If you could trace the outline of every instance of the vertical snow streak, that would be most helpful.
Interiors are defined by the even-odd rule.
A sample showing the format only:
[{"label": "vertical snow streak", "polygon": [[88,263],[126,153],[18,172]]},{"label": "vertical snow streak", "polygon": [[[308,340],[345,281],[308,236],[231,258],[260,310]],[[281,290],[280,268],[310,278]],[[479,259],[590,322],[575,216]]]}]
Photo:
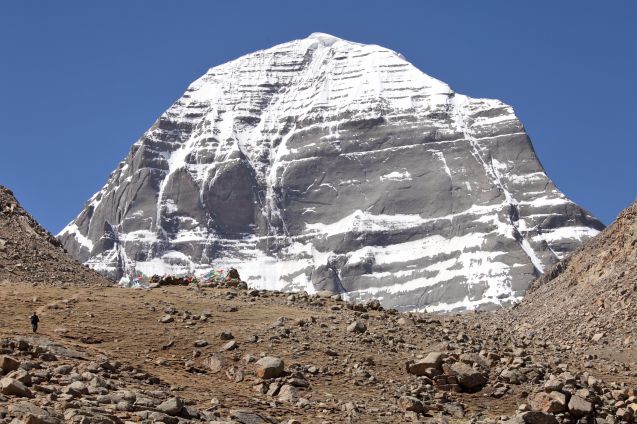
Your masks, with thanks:
[{"label": "vertical snow streak", "polygon": [[[499,171],[494,165],[495,159],[491,159],[491,164],[488,164],[482,155],[478,140],[474,137],[473,132],[466,122],[466,110],[469,100],[467,96],[455,94],[451,99],[452,111],[455,120],[459,128],[471,145],[473,155],[482,165],[485,170],[486,175],[490,177],[493,184],[499,188],[505,197],[505,202],[509,207],[517,209],[518,201],[515,199],[502,181]],[[519,242],[522,249],[529,258],[534,266],[540,273],[544,272],[542,263],[524,235],[519,229],[516,221],[510,219],[505,225],[510,226],[513,232],[510,236],[519,235]]]}]

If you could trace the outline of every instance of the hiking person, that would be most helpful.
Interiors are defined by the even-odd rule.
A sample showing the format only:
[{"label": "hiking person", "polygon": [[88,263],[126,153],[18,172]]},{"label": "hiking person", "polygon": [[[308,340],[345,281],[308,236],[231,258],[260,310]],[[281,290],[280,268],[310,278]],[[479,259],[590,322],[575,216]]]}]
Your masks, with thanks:
[{"label": "hiking person", "polygon": [[36,333],[38,328],[39,318],[36,313],[37,312],[33,312],[33,314],[30,319],[32,327],[33,333]]}]

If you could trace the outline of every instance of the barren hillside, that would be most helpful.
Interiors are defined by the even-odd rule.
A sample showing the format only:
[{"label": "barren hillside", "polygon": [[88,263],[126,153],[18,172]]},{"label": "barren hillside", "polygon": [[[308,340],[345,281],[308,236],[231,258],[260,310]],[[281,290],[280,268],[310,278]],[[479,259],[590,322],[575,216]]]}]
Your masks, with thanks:
[{"label": "barren hillside", "polygon": [[0,281],[38,283],[54,285],[73,284],[92,284],[107,285],[112,284],[109,280],[79,263],[68,255],[58,240],[36,222],[20,205],[10,190],[0,185]]}]

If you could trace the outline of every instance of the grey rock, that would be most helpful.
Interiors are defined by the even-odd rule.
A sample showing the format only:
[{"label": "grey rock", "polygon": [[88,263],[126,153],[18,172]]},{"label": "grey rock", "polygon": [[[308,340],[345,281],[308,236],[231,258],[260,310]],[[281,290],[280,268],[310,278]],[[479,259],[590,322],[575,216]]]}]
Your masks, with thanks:
[{"label": "grey rock", "polygon": [[356,333],[361,334],[366,332],[367,331],[367,327],[365,323],[360,320],[359,320],[352,322],[347,328],[347,332],[352,333]]},{"label": "grey rock", "polygon": [[458,380],[458,384],[464,389],[471,390],[478,388],[484,385],[488,382],[488,376],[482,371],[474,368],[464,363],[456,362],[449,367],[449,374],[456,375]]},{"label": "grey rock", "polygon": [[169,315],[164,315],[160,320],[161,323],[170,323],[174,321],[174,320],[173,316]]},{"label": "grey rock", "polygon": [[210,372],[214,374],[219,372],[224,369],[225,365],[225,361],[221,358],[216,356],[209,356],[204,362],[205,366],[209,369]]},{"label": "grey rock", "polygon": [[464,353],[459,356],[460,361],[466,363],[470,365],[476,365],[484,369],[488,369],[489,365],[486,358],[476,353]]},{"label": "grey rock", "polygon": [[421,360],[417,362],[419,364],[428,366],[428,367],[440,369],[444,359],[446,357],[445,353],[441,352],[430,352]]},{"label": "grey rock", "polygon": [[116,409],[119,411],[127,412],[131,412],[135,409],[132,403],[124,400],[119,402],[116,405]]},{"label": "grey rock", "polygon": [[147,414],[147,419],[151,422],[155,423],[156,422],[162,422],[166,424],[175,424],[179,423],[179,419],[177,418],[161,412],[154,411]]},{"label": "grey rock", "polygon": [[529,424],[557,424],[557,418],[552,414],[540,411],[528,411],[518,415],[521,419],[522,423]]},{"label": "grey rock", "polygon": [[231,411],[231,417],[238,422],[242,424],[273,424],[277,422],[269,417],[265,415],[257,413],[246,411],[237,410],[235,411]]},{"label": "grey rock", "polygon": [[8,406],[8,411],[14,416],[20,419],[20,422],[28,424],[56,424],[64,422],[61,419],[54,416],[46,410],[37,406],[30,402],[17,402],[19,403],[12,404]]},{"label": "grey rock", "polygon": [[184,405],[181,413],[182,417],[190,419],[196,419],[200,417],[200,413],[197,409],[192,406],[186,405]]},{"label": "grey rock", "polygon": [[233,334],[229,331],[222,331],[220,334],[220,339],[223,340],[230,340],[234,339],[234,338]]},{"label": "grey rock", "polygon": [[177,397],[173,397],[163,402],[157,406],[157,410],[168,415],[172,416],[176,416],[180,414],[183,407],[182,400]]},{"label": "grey rock", "polygon": [[405,411],[410,411],[418,413],[422,413],[426,412],[426,408],[422,401],[415,397],[411,396],[403,396],[398,399],[398,404],[401,409]]},{"label": "grey rock", "polygon": [[110,388],[110,384],[103,378],[97,375],[90,379],[89,385],[92,387],[99,388],[106,388],[106,389]]},{"label": "grey rock", "polygon": [[500,378],[504,381],[510,384],[515,384],[517,385],[522,383],[525,379],[522,373],[517,370],[513,369],[507,369],[502,370],[500,374]]},{"label": "grey rock", "polygon": [[564,384],[563,382],[557,379],[550,379],[546,381],[544,385],[544,389],[546,392],[559,391],[563,388]]},{"label": "grey rock", "polygon": [[235,340],[231,340],[222,346],[220,350],[223,351],[227,351],[236,349],[240,346],[238,344]]},{"label": "grey rock", "polygon": [[82,396],[88,394],[89,391],[87,386],[83,383],[80,381],[75,381],[66,387],[65,392],[66,393],[76,397]]},{"label": "grey rock", "polygon": [[278,395],[278,400],[282,402],[294,403],[298,400],[300,392],[298,388],[292,385],[286,384],[280,388]]},{"label": "grey rock", "polygon": [[194,342],[194,346],[199,348],[206,347],[208,345],[208,341],[204,340],[197,340]]},{"label": "grey rock", "polygon": [[154,407],[157,405],[161,403],[161,401],[155,398],[148,396],[141,395],[137,395],[135,400],[134,405],[141,408],[145,408]]},{"label": "grey rock", "polygon": [[61,375],[67,375],[71,373],[71,372],[75,368],[71,365],[62,365],[57,367],[53,369],[54,374]]},{"label": "grey rock", "polygon": [[418,376],[427,376],[432,377],[441,374],[441,367],[444,354],[437,352],[432,352],[424,358],[417,361],[413,363],[409,362],[406,366],[408,373]]},{"label": "grey rock", "polygon": [[592,413],[593,409],[592,403],[581,397],[577,395],[572,395],[568,403],[568,409],[570,414],[577,418],[586,416]]},{"label": "grey rock", "polygon": [[591,339],[594,342],[598,342],[604,337],[604,333],[597,333],[593,335]]},{"label": "grey rock", "polygon": [[449,403],[445,403],[442,405],[445,412],[450,415],[457,418],[461,418],[464,417],[465,413],[464,406],[460,403],[455,402],[451,402]]}]

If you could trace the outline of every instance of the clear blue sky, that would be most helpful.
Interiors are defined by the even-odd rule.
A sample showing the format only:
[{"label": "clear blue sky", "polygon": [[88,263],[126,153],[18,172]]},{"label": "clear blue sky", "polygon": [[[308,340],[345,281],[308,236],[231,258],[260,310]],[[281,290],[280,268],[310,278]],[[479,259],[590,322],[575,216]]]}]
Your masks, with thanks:
[{"label": "clear blue sky", "polygon": [[536,150],[549,175],[568,196],[608,223],[637,197],[637,145],[632,127],[637,119],[637,1],[396,1],[170,1],[16,1],[0,3],[0,183],[14,190],[20,201],[48,229],[56,233],[80,211],[85,201],[104,184],[108,176],[136,140],[194,79],[211,67],[250,52],[318,32],[326,32],[352,41],[382,45],[400,52],[421,70],[450,84],[456,91],[475,97],[498,98],[513,106],[532,138]]}]

